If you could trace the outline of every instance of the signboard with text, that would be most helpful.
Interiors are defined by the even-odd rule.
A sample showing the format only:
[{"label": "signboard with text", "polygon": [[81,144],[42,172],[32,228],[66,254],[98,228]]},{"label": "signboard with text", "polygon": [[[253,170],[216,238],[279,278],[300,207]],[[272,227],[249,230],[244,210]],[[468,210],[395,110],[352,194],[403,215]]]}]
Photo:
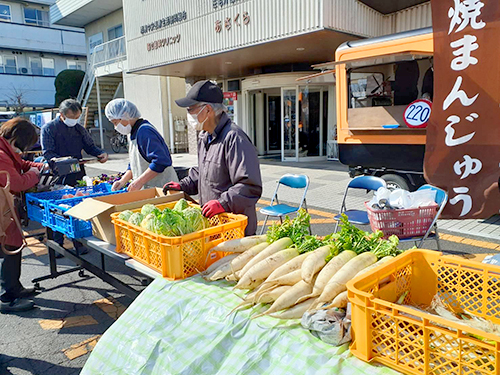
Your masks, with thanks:
[{"label": "signboard with text", "polygon": [[498,189],[498,180],[500,176],[500,51],[498,44],[500,33],[500,2],[496,0],[432,0],[432,18],[434,37],[434,103],[427,130],[427,139],[424,169],[425,176],[428,182],[448,191],[449,201],[442,215],[447,218],[486,218],[500,211],[500,193]]}]

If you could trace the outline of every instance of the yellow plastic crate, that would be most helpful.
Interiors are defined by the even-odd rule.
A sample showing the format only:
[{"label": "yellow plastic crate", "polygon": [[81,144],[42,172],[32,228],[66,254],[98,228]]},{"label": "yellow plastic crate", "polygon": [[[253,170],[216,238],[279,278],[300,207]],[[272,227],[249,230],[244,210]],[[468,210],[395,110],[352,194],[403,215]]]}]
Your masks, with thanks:
[{"label": "yellow plastic crate", "polygon": [[[172,237],[163,236],[129,223],[118,218],[119,212],[110,215],[115,228],[116,242],[116,251],[125,254],[162,274],[163,277],[174,280],[187,278],[203,270],[222,255],[212,253],[209,260],[207,257],[209,250],[221,242],[244,237],[244,233],[247,223],[247,216],[228,213],[217,215],[209,220],[211,227],[182,236]],[[175,201],[155,206],[161,210],[175,207]],[[140,209],[136,209],[132,212],[140,212]]]},{"label": "yellow plastic crate", "polygon": [[[500,267],[476,262],[453,256],[444,256],[440,252],[425,250],[410,250],[379,267],[347,283],[348,295],[352,309],[352,327],[353,341],[350,348],[353,354],[364,361],[375,361],[406,374],[424,374],[491,375],[500,373],[500,336],[465,326],[431,314],[417,311],[394,303],[407,291],[403,304],[429,305],[435,294],[439,294],[444,303],[456,312],[466,311],[489,320],[496,324],[500,324]],[[486,341],[475,338],[471,335],[483,337]]]}]

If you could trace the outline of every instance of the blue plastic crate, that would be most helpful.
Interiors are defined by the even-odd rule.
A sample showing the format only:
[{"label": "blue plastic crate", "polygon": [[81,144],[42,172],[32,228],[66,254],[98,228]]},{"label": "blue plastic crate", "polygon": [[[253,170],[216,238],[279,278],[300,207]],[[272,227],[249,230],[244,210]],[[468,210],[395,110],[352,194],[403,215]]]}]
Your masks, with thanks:
[{"label": "blue plastic crate", "polygon": [[[80,203],[85,199],[91,197],[123,193],[126,191],[122,190],[115,192],[108,192],[96,194],[84,197],[71,198],[62,200],[58,200],[50,202],[47,209],[48,215],[48,222],[46,226],[53,230],[64,234],[69,238],[76,239],[86,237],[92,235],[92,226],[90,221],[85,221],[74,218],[65,214],[70,208]],[[71,207],[60,206],[65,205]]]},{"label": "blue plastic crate", "polygon": [[[111,192],[111,184],[105,183],[101,183],[101,184],[89,187],[83,187],[38,193],[32,193],[26,194],[26,203],[28,216],[30,220],[38,222],[45,226],[48,224],[48,204],[53,201],[61,199],[63,195],[70,194],[76,194],[77,190],[85,194],[90,193],[88,197],[105,194]],[[73,197],[68,199],[74,199]]]}]

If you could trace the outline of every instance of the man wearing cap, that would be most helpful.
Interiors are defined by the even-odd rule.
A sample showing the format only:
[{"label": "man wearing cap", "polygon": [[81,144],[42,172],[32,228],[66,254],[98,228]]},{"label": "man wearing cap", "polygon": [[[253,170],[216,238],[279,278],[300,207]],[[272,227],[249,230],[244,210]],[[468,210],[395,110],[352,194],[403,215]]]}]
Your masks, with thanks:
[{"label": "man wearing cap", "polygon": [[262,193],[262,185],[259,162],[256,149],[249,138],[243,130],[230,120],[226,112],[226,108],[223,104],[223,94],[218,85],[206,80],[195,83],[185,98],[176,100],[177,105],[187,109],[187,117],[191,126],[200,132],[198,142],[198,167],[191,168],[189,175],[178,183],[170,182],[164,186],[164,191],[171,190],[181,190],[190,195],[199,194],[203,214],[209,218],[224,212],[229,212],[246,215],[248,219],[245,235],[255,235],[257,225],[256,204]]}]

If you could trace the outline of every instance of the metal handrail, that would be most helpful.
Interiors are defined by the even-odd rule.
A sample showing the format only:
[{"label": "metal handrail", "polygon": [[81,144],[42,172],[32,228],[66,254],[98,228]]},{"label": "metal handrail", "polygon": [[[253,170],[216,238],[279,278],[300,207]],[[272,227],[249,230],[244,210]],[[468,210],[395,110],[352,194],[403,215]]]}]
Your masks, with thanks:
[{"label": "metal handrail", "polygon": [[117,63],[126,60],[126,47],[125,36],[123,36],[95,46],[91,54],[91,58],[87,65],[86,73],[78,94],[77,99],[79,101],[85,106],[88,100],[93,85],[95,81],[95,70],[100,67],[108,65],[112,63]]}]

